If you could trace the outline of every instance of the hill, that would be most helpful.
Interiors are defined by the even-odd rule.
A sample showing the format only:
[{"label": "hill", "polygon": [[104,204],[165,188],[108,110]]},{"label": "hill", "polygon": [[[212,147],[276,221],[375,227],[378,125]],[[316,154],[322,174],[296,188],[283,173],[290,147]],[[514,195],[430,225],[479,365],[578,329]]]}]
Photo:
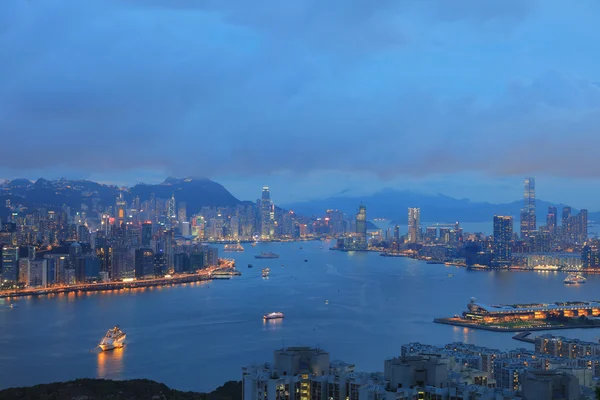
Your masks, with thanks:
[{"label": "hill", "polygon": [[78,379],[73,381],[38,385],[29,387],[0,390],[0,399],[7,400],[23,400],[27,399],[54,400],[70,400],[74,399],[97,400],[172,400],[242,400],[242,386],[241,382],[230,381],[210,393],[184,392],[172,389],[163,384],[154,381],[141,379],[120,381],[97,379]]},{"label": "hill", "polygon": [[[485,202],[474,202],[468,199],[458,199],[440,194],[432,195],[390,189],[386,189],[371,195],[359,197],[355,196],[336,196],[320,200],[287,204],[283,206],[300,214],[322,216],[327,209],[335,208],[350,215],[356,213],[358,206],[361,202],[366,205],[369,218],[387,218],[404,223],[407,219],[407,208],[412,207],[421,207],[421,221],[440,221],[483,222],[490,221],[493,215],[511,215],[518,220],[523,202],[519,200],[508,203],[496,204]],[[541,200],[536,200],[538,220],[542,225],[545,221],[548,206],[555,206],[561,209],[564,204],[555,204]],[[597,214],[590,214],[591,219]]]}]

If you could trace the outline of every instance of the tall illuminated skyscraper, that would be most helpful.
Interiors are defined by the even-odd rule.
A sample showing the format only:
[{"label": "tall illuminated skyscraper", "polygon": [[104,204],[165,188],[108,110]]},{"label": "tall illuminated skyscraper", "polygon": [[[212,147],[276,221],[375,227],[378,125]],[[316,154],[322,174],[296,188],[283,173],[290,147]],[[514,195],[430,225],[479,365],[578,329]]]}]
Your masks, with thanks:
[{"label": "tall illuminated skyscraper", "polygon": [[261,201],[260,213],[261,223],[261,239],[270,239],[272,235],[272,221],[274,218],[274,209],[271,201],[269,187],[265,186],[262,190]]},{"label": "tall illuminated skyscraper", "polygon": [[359,207],[359,211],[356,215],[355,226],[356,224],[356,250],[367,250],[367,221],[366,206],[361,203]]},{"label": "tall illuminated skyscraper", "polygon": [[493,223],[493,248],[496,261],[503,262],[509,262],[512,256],[511,245],[513,230],[513,220],[511,216],[494,216]]},{"label": "tall illuminated skyscraper", "polygon": [[125,200],[123,198],[121,193],[117,199],[116,202],[116,215],[117,226],[121,226],[125,221],[126,215],[126,208],[127,204]]},{"label": "tall illuminated skyscraper", "polygon": [[420,208],[408,208],[408,242],[413,243],[418,243],[420,236]]},{"label": "tall illuminated skyscraper", "polygon": [[520,230],[521,238],[527,238],[537,229],[536,218],[535,191],[535,178],[529,177],[524,180],[524,206],[521,211]]}]

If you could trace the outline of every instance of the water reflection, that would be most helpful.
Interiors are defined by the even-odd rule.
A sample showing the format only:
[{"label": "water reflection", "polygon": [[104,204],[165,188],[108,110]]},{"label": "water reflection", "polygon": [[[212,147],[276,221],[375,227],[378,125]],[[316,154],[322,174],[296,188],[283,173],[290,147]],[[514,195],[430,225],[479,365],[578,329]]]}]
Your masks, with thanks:
[{"label": "water reflection", "polygon": [[97,377],[100,378],[121,379],[123,371],[123,355],[126,347],[118,348],[108,351],[100,351],[97,355]]},{"label": "water reflection", "polygon": [[263,319],[263,330],[274,331],[274,330],[278,330],[282,328],[283,320],[284,319],[273,319],[267,320]]}]

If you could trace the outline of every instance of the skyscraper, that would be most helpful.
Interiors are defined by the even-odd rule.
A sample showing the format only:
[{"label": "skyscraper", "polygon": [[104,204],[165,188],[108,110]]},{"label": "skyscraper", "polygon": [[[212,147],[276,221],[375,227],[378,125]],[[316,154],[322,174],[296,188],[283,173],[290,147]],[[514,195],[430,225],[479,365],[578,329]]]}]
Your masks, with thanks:
[{"label": "skyscraper", "polygon": [[417,243],[420,238],[420,208],[408,208],[408,242],[413,243]]},{"label": "skyscraper", "polygon": [[260,209],[261,227],[261,239],[271,239],[272,226],[271,225],[272,221],[272,217],[271,213],[273,212],[273,219],[274,217],[274,212],[271,201],[269,187],[265,186],[262,190],[261,203]]},{"label": "skyscraper", "polygon": [[520,230],[521,238],[527,238],[537,229],[536,218],[535,191],[535,178],[529,177],[524,180],[524,206],[521,212]]},{"label": "skyscraper", "polygon": [[513,220],[511,216],[494,216],[493,225],[493,248],[495,260],[501,262],[506,262],[510,261],[512,254],[511,247],[511,243],[513,231]]},{"label": "skyscraper", "polygon": [[152,248],[151,244],[152,242],[152,223],[151,221],[147,221],[142,224],[141,235],[141,247],[146,248]]},{"label": "skyscraper", "polygon": [[555,207],[549,206],[548,208],[548,212],[546,220],[546,224],[548,232],[553,236],[556,234],[557,228],[557,208]]},{"label": "skyscraper", "polygon": [[359,206],[359,210],[356,216],[356,236],[357,234],[356,246],[358,250],[363,250],[367,249],[367,221],[366,206],[362,202]]},{"label": "skyscraper", "polygon": [[116,214],[117,226],[121,226],[125,221],[126,215],[126,207],[127,203],[126,202],[123,198],[121,192],[120,194],[116,201]]}]

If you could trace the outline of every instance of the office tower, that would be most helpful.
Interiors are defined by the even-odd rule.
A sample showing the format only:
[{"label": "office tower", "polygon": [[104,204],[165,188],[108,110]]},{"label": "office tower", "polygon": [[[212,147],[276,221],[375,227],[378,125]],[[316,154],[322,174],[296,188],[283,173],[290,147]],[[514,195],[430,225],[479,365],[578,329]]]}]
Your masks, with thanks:
[{"label": "office tower", "polygon": [[80,242],[85,243],[89,243],[90,241],[90,233],[88,227],[84,225],[79,225],[77,228],[77,240]]},{"label": "office tower", "polygon": [[116,211],[115,215],[117,226],[120,226],[125,222],[126,218],[126,202],[123,198],[121,193],[117,199],[116,202]]},{"label": "office tower", "polygon": [[269,187],[265,186],[262,190],[260,209],[261,237],[263,239],[270,239],[272,230],[271,223],[272,202],[271,201]]},{"label": "office tower", "polygon": [[367,223],[366,206],[361,203],[359,207],[359,211],[356,215],[356,232],[357,236],[362,237],[366,239],[367,231]]},{"label": "office tower", "polygon": [[150,249],[136,249],[135,252],[135,278],[145,278],[154,277],[155,275],[154,252]]},{"label": "office tower", "polygon": [[521,212],[521,221],[520,228],[521,238],[526,238],[537,229],[536,218],[535,193],[535,178],[529,177],[524,180],[524,206]]},{"label": "office tower", "polygon": [[125,247],[117,247],[111,250],[110,255],[112,256],[111,263],[110,279],[115,280],[134,278],[135,274],[135,258],[132,250]]},{"label": "office tower", "polygon": [[548,232],[552,236],[556,235],[557,229],[557,208],[555,207],[549,206],[548,208],[548,212],[546,220],[546,225]]},{"label": "office tower", "polygon": [[562,211],[561,220],[561,232],[563,240],[568,240],[571,235],[569,223],[571,219],[571,207],[565,206],[567,207],[563,207]]},{"label": "office tower", "polygon": [[394,241],[397,243],[399,243],[400,237],[400,227],[397,225],[395,225],[394,230]]},{"label": "office tower", "polygon": [[408,208],[408,242],[413,243],[417,243],[420,238],[420,208]]},{"label": "office tower", "polygon": [[238,216],[233,215],[230,219],[230,236],[234,239],[238,239],[239,235],[239,226],[240,228],[239,220]]},{"label": "office tower", "polygon": [[579,243],[582,243],[586,241],[588,237],[588,210],[586,209],[581,209],[578,215],[578,238],[577,238]]},{"label": "office tower", "polygon": [[496,261],[502,262],[506,262],[510,261],[512,252],[511,249],[511,243],[513,232],[513,219],[509,216],[494,216],[493,225],[493,248]]},{"label": "office tower", "polygon": [[176,211],[176,203],[175,198],[173,193],[171,199],[168,200],[167,205],[167,218],[170,220],[175,219],[177,218]]},{"label": "office tower", "polygon": [[180,222],[181,235],[184,237],[187,237],[191,235],[191,230],[190,223],[188,222]]},{"label": "office tower", "polygon": [[152,223],[151,221],[147,221],[142,224],[141,235],[141,246],[144,248],[152,248],[151,243],[152,245]]},{"label": "office tower", "polygon": [[19,267],[18,269],[19,257],[19,248],[15,246],[3,246],[2,249],[2,283],[10,283],[17,284]]},{"label": "office tower", "polygon": [[181,222],[186,222],[187,220],[187,206],[185,202],[180,202],[178,210],[178,221]]},{"label": "office tower", "polygon": [[425,235],[425,240],[430,243],[436,242],[437,240],[437,226],[430,226],[426,228]]}]

